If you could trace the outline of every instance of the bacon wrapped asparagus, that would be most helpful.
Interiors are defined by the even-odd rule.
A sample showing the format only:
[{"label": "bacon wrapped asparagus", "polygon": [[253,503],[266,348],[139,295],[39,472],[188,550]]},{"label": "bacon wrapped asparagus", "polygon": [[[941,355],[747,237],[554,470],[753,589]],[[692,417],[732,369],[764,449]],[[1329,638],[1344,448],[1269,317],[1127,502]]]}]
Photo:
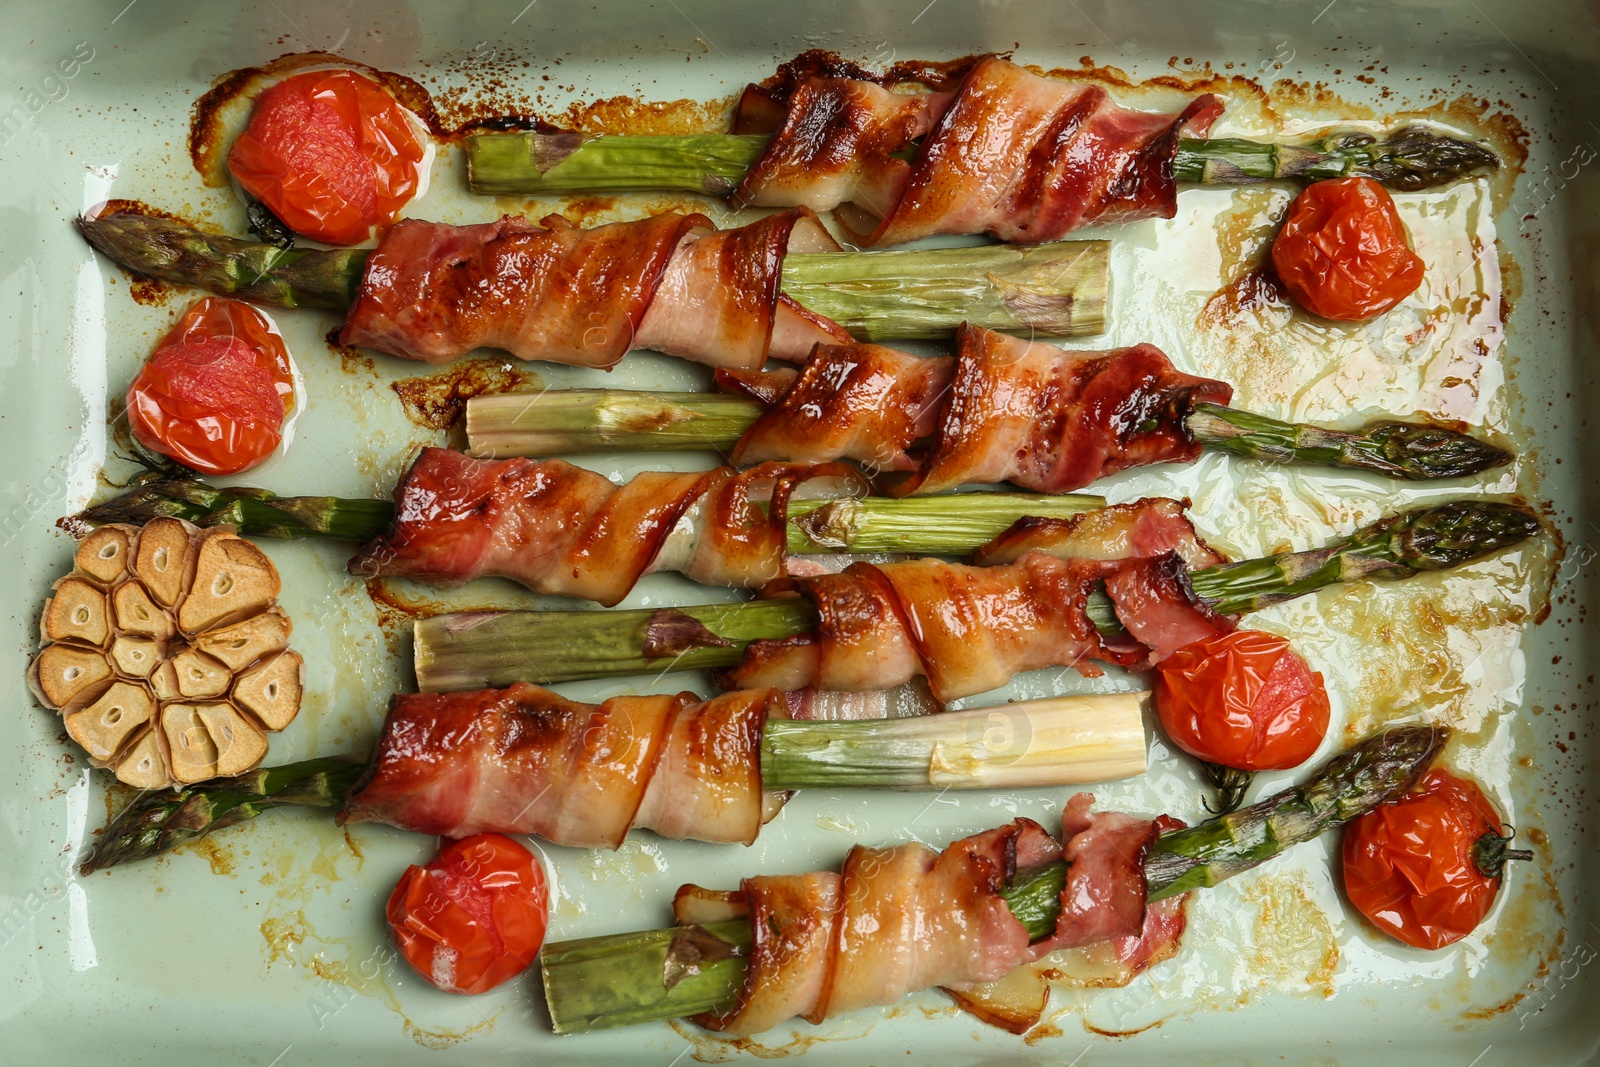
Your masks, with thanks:
[{"label": "bacon wrapped asparagus", "polygon": [[1056,665],[1096,674],[1096,661],[1138,667],[1197,632],[1232,624],[1227,618],[1343,582],[1367,578],[1392,579],[1459,566],[1532,538],[1542,529],[1539,517],[1524,505],[1485,500],[1460,500],[1394,514],[1320,548],[1192,569],[1184,560],[1206,561],[1173,527],[1141,543],[1150,551],[1170,544],[1167,554],[1141,555],[1131,541],[1104,552],[1083,536],[1091,520],[1023,522],[976,557],[987,567],[921,560],[875,566],[858,564],[837,575],[787,580],[772,591],[793,594],[739,604],[598,612],[497,612],[422,618],[415,625],[415,668],[423,690],[469,689],[526,679],[544,682],[636,673],[699,669],[726,670],[738,684],[821,689],[878,689],[924,675],[942,700],[998,686],[1020,670]]},{"label": "bacon wrapped asparagus", "polygon": [[1099,331],[1104,322],[1109,246],[1103,241],[1070,242],[1029,249],[999,247],[862,253],[842,251],[807,209],[788,210],[733,229],[718,230],[702,215],[674,213],[582,230],[556,214],[535,225],[517,216],[468,227],[406,219],[389,230],[374,249],[288,249],[229,238],[110,204],[76,220],[80,232],[101,254],[139,274],[275,307],[324,307],[348,312],[341,341],[404,358],[439,364],[480,346],[500,347],[519,357],[609,369],[629,350],[649,348],[715,367],[753,369],[769,358],[799,362],[817,342],[945,336],[964,319],[999,329],[1058,336]]},{"label": "bacon wrapped asparagus", "polygon": [[1099,85],[1041,77],[997,55],[981,56],[957,75],[935,75],[931,92],[896,92],[896,82],[928,83],[928,67],[880,78],[856,67],[840,68],[811,53],[786,66],[775,83],[747,88],[736,113],[733,135],[666,137],[482,132],[468,140],[469,183],[476,192],[528,194],[663,189],[729,195],[736,206],[848,208],[860,242],[881,246],[942,234],[991,234],[1005,242],[1050,242],[1083,226],[1175,216],[1178,181],[1227,183],[1366,175],[1401,189],[1427,188],[1499,162],[1484,146],[1411,127],[1380,142],[1363,135],[1330,136],[1301,146],[1200,139],[1224,110],[1220,98],[1200,95],[1174,115],[1121,108]]},{"label": "bacon wrapped asparagus", "polygon": [[[615,697],[595,706],[570,700],[523,682],[504,690],[395,696],[373,760],[338,816],[341,823],[372,821],[457,839],[484,832],[535,834],[561,845],[616,848],[632,829],[649,829],[664,837],[751,844],[797,786],[856,784],[965,788],[1075,783],[1143,773],[1145,753],[1141,714],[1146,694],[1073,698],[981,709],[927,720],[833,723],[786,721],[792,703],[775,689],[731,692],[707,701],[690,694]],[[852,776],[847,760],[873,767],[862,779]]]},{"label": "bacon wrapped asparagus", "polygon": [[1124,984],[1143,969],[1174,954],[1185,926],[1185,895],[1244,872],[1406,791],[1448,738],[1444,728],[1402,725],[1373,735],[1320,767],[1303,784],[1189,829],[1165,815],[1149,820],[1118,812],[1091,812],[1087,793],[1068,801],[1059,840],[1028,818],[966,838],[937,853],[919,844],[851,850],[840,872],[746,878],[732,893],[684,886],[674,900],[676,927],[545,945],[540,961],[555,1032],[568,1033],[681,1017],[732,1035],[757,1033],[800,1016],[815,1023],[865,1007],[888,1007],[910,992],[940,986],[981,1019],[1021,1033],[1039,1021],[1047,1002],[1050,976],[1093,968],[1099,985]]},{"label": "bacon wrapped asparagus", "polygon": [[255,537],[317,536],[368,541],[348,566],[353,574],[453,584],[488,576],[511,578],[538,592],[616,603],[647,573],[674,570],[703,583],[753,588],[788,573],[820,573],[830,568],[816,559],[796,559],[795,554],[902,552],[966,555],[1024,517],[1073,517],[1103,504],[1101,497],[964,494],[943,501],[866,498],[866,481],[848,466],[764,464],[741,472],[727,467],[692,473],[645,472],[620,486],[597,473],[557,460],[478,460],[448,449],[424,448],[397,486],[393,504],[334,498],[280,498],[256,489],[218,489],[185,479],[149,483],[61,522],[75,532],[110,522],[139,523],[170,515],[206,526],[229,525]]},{"label": "bacon wrapped asparagus", "polygon": [[827,721],[805,717],[837,710],[823,699],[767,691],[732,693],[704,702],[691,694],[616,697],[595,705],[577,702],[528,684],[502,690],[394,697],[373,757],[327,757],[184,788],[143,793],[114,819],[82,866],[86,872],[155,856],[206,834],[286,805],[329,807],[344,799],[340,822],[380,822],[423,833],[459,838],[482,832],[531,833],[564,845],[616,848],[632,829],[648,829],[666,837],[749,843],[796,788],[999,789],[1102,781],[1144,773],[1146,693],[1055,698],[934,716],[871,721]]},{"label": "bacon wrapped asparagus", "polygon": [[468,402],[468,438],[478,454],[504,456],[586,451],[710,448],[726,451],[734,463],[855,461],[872,471],[899,472],[883,481],[896,494],[941,492],[961,485],[1009,482],[1036,492],[1069,492],[1125,469],[1155,463],[1191,462],[1207,447],[1264,460],[1352,468],[1409,480],[1461,477],[1507,463],[1510,453],[1448,427],[1384,421],[1350,432],[1285,423],[1231,408],[1232,386],[1179,372],[1162,351],[1148,344],[1107,351],[1070,351],[963,324],[952,357],[922,358],[876,344],[818,345],[798,371],[718,372],[719,383],[744,397],[551,391],[536,397],[478,397]]}]

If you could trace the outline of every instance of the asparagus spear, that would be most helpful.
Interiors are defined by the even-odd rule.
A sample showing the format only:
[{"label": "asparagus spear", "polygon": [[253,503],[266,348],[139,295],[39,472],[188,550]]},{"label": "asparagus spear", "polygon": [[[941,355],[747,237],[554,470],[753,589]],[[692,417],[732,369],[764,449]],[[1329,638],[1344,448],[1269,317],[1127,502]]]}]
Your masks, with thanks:
[{"label": "asparagus spear", "polygon": [[[1103,328],[1108,288],[1109,242],[1072,240],[1024,248],[1007,246],[789,255],[782,265],[782,290],[813,311],[828,316],[864,340],[936,338],[947,335],[963,320],[1004,332],[1063,336],[1098,332]],[[172,219],[131,213],[77,218],[76,227],[97,251],[137,274],[273,307],[348,308],[355,298],[370,249],[288,249],[208,233]]]},{"label": "asparagus spear", "polygon": [[[1001,789],[1107,781],[1145,772],[1145,692],[1083,697],[1061,697],[920,718],[838,722],[769,720],[763,731],[760,766],[763,787],[775,791],[805,788]],[[260,769],[243,776],[140,794],[112,820],[79,869],[85,873],[154,857],[220,829],[241,823],[282,805],[335,808],[360,777],[368,757],[349,754]]]},{"label": "asparagus spear", "polygon": [[[815,631],[819,618],[808,600],[791,598],[661,610],[519,611],[440,615],[416,621],[414,661],[419,687],[427,692],[506,685],[521,679],[541,683],[636,673],[727,668],[737,664],[750,641],[791,637]],[[1479,500],[1465,500],[1414,509],[1384,518],[1317,549],[1207,567],[1190,574],[1193,591],[1224,615],[1248,612],[1349,580],[1404,578],[1423,571],[1449,569],[1489,555],[1535,535],[1541,527],[1537,516],[1521,505]],[[1118,634],[1123,630],[1104,592],[1095,592],[1088,602],[1089,617],[1104,634]]]},{"label": "asparagus spear", "polygon": [[[1221,883],[1370,810],[1407,790],[1440,750],[1449,732],[1443,727],[1400,726],[1376,733],[1326,763],[1301,784],[1227,815],[1159,837],[1144,864],[1150,901]],[[695,926],[686,926],[547,944],[539,957],[548,1005],[556,1033],[575,1033],[728,1009],[736,1003],[748,958],[750,931],[747,919]],[[1000,895],[1035,940],[1054,931],[1066,869],[1064,862],[1020,873]],[[692,949],[694,968],[672,968],[671,962]],[[684,976],[669,985],[667,974]]]},{"label": "asparagus spear", "polygon": [[[544,195],[628,191],[671,191],[723,196],[733,192],[770,140],[766,135],[711,134],[668,136],[553,134],[531,132],[479,132],[467,138],[469,187],[476,193]],[[1418,190],[1448,183],[1480,169],[1498,167],[1497,155],[1481,144],[1436,134],[1420,127],[1406,127],[1379,139],[1363,134],[1331,134],[1299,144],[1264,143],[1232,138],[1181,139],[1172,170],[1177,181],[1210,184],[1242,184],[1278,180],[1311,181],[1338,177],[1365,176],[1401,190]]]},{"label": "asparagus spear", "polygon": [[[679,392],[637,392],[591,389],[549,391],[536,395],[475,396],[467,404],[467,434],[474,453],[498,457],[626,451],[729,450],[765,409],[758,401],[732,395]],[[1209,403],[1200,403],[1186,421],[1187,431],[1202,446],[1265,462],[1356,469],[1404,480],[1428,480],[1467,476],[1505,464],[1512,458],[1511,453],[1451,428],[1378,420],[1353,433],[1288,422]]]},{"label": "asparagus spear", "polygon": [[267,811],[281,806],[332,807],[357,782],[367,758],[363,755],[344,755],[313,759],[286,766],[259,769],[234,778],[219,779],[197,785],[141,793],[114,818],[79,866],[82,874],[159,855],[220,829],[245,822]]},{"label": "asparagus spear", "polygon": [[[791,499],[788,503],[787,547],[796,554],[902,552],[936,555],[963,555],[973,552],[1024,516],[1068,518],[1105,505],[1102,497],[1079,494],[1057,496],[1001,493],[962,493],[948,496],[902,499],[875,497],[840,499]],[[394,514],[390,501],[329,497],[280,497],[265,490],[246,487],[218,488],[197,480],[154,477],[109,500],[59,521],[58,525],[75,534],[112,522],[140,525],[160,517],[178,517],[202,527],[230,525],[246,536],[282,539],[314,537],[368,542],[388,529]]]}]

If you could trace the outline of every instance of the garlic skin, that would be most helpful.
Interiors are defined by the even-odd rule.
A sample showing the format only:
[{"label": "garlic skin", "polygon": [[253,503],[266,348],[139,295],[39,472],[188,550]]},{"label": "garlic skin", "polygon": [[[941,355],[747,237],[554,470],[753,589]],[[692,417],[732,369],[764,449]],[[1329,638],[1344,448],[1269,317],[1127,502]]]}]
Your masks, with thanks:
[{"label": "garlic skin", "polygon": [[292,624],[276,605],[282,582],[268,557],[228,528],[200,529],[178,518],[161,518],[140,527],[113,524],[95,529],[79,544],[73,572],[56,583],[40,619],[41,649],[30,664],[27,681],[39,702],[63,715],[68,735],[86,750],[93,766],[111,768],[119,780],[141,789],[158,789],[240,774],[259,766],[268,751],[268,733],[283,730],[298,714],[304,689],[304,662],[288,645]]}]

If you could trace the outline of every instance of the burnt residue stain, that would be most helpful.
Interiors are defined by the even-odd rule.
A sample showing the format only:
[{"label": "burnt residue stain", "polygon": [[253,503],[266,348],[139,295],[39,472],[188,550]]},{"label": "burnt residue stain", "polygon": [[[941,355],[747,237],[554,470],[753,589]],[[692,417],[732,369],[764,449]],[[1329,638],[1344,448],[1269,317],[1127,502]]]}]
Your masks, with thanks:
[{"label": "burnt residue stain", "polygon": [[359,372],[376,373],[376,364],[372,356],[357,348],[340,343],[341,326],[336,326],[325,335],[325,341],[333,352],[339,356],[342,370],[346,373],[354,374]]},{"label": "burnt residue stain", "polygon": [[1272,309],[1288,308],[1288,301],[1277,276],[1268,263],[1247,270],[1209,299],[1201,312],[1201,324],[1211,323],[1221,327],[1231,327],[1239,324],[1242,315]]},{"label": "burnt residue stain", "polygon": [[414,623],[418,620],[445,614],[490,614],[505,609],[505,604],[449,603],[407,591],[401,585],[380,577],[366,579],[364,588],[376,611],[378,623],[388,649],[392,655],[399,656],[405,647]]},{"label": "burnt residue stain", "polygon": [[477,396],[542,388],[541,378],[506,359],[476,358],[457,362],[441,373],[398,380],[391,384],[411,421],[421,426],[437,430],[448,430],[460,421],[468,399]]},{"label": "burnt residue stain", "polygon": [[605,215],[617,208],[618,200],[615,196],[604,196],[592,195],[575,197],[566,201],[562,207],[560,214],[573,224],[579,226],[590,226],[596,217]]},{"label": "burnt residue stain", "polygon": [[398,657],[402,655],[413,624],[418,618],[427,617],[438,612],[426,610],[393,592],[384,579],[368,579],[363,585],[376,610],[378,624],[388,652],[391,656]]}]

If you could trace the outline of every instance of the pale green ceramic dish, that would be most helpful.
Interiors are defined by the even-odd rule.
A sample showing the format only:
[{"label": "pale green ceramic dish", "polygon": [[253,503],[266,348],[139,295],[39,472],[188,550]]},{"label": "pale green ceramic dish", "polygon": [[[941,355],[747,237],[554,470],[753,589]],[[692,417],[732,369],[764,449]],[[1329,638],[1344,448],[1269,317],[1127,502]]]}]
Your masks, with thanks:
[{"label": "pale green ceramic dish", "polygon": [[[420,78],[436,92],[484,84],[556,118],[570,101],[612,96],[720,99],[805,47],[827,46],[872,63],[1015,47],[1023,61],[1076,67],[1085,54],[1139,79],[1194,71],[1319,83],[1377,116],[1467,93],[1526,130],[1527,174],[1497,212],[1486,181],[1400,198],[1443,312],[1425,326],[1423,302],[1344,340],[1264,313],[1220,325],[1205,303],[1264,237],[1287,192],[1185,191],[1178,219],[1115,230],[1112,328],[1091,346],[1154,340],[1187,367],[1235,379],[1242,400],[1267,413],[1327,419],[1429,410],[1512,434],[1525,460],[1488,487],[1549,500],[1569,553],[1559,568],[1538,548],[1408,587],[1347,589],[1260,616],[1262,625],[1292,633],[1329,680],[1339,717],[1352,724],[1428,710],[1466,728],[1460,762],[1487,782],[1525,836],[1543,835],[1537,867],[1518,869],[1484,933],[1432,957],[1381,942],[1347,914],[1329,876],[1329,849],[1309,848],[1195,901],[1188,947],[1125,990],[1058,992],[1051,1027],[1032,1043],[978,1025],[929,992],[889,1012],[771,1033],[759,1046],[839,1063],[1111,1062],[1479,1064],[1582,1061],[1595,1051],[1600,898],[1578,889],[1596,877],[1592,631],[1581,624],[1594,593],[1596,269],[1595,89],[1600,40],[1592,12],[1577,4],[966,3],[961,0],[770,5],[524,1],[474,5],[278,1],[250,8],[117,1],[8,6],[0,46],[1,350],[0,579],[7,591],[0,684],[8,721],[0,773],[0,1061],[30,1064],[670,1063],[751,1055],[685,1027],[657,1026],[563,1040],[549,1035],[534,979],[471,1001],[439,994],[390,958],[380,907],[396,876],[433,843],[371,826],[342,835],[322,813],[272,818],[166,860],[78,880],[69,865],[107,815],[104,789],[22,684],[42,596],[68,565],[72,546],[51,522],[88,501],[107,453],[107,408],[180,307],[135,304],[125,276],[90,254],[68,225],[72,215],[109,196],[132,197],[241,229],[230,193],[203,187],[184,149],[191,103],[220,72],[319,47]],[[1051,820],[1066,792],[1041,789],[1013,796],[801,794],[751,849],[637,840],[615,855],[546,848],[557,891],[551,933],[563,938],[663,924],[672,890],[687,879],[728,887],[744,874],[837,865],[852,841],[948,840],[1023,813]],[[373,604],[329,546],[272,545],[311,687],[301,717],[272,743],[277,761],[366,745],[405,669],[386,645]],[[327,316],[278,314],[303,371],[308,402],[287,455],[250,477],[279,492],[384,493],[414,446],[439,436],[406,421],[387,383],[418,371],[393,359],[345,366],[323,343]],[[1468,490],[1466,485],[1407,490],[1348,476],[1296,475],[1210,458],[1189,469],[1151,470],[1106,486],[1117,500],[1157,491],[1191,496],[1203,532],[1239,553],[1313,543],[1408,500]],[[1149,778],[1100,790],[1111,804],[1200,818],[1194,775],[1157,743]],[[541,205],[473,200],[461,193],[460,155],[443,152],[418,216],[464,222]],[[680,365],[634,356],[612,375],[550,370],[548,382],[689,389],[704,379]],[[1244,83],[1227,83],[1229,132],[1267,133],[1269,117]],[[670,603],[719,595],[652,577],[629,603]],[[1277,96],[1281,120],[1305,128],[1350,105],[1311,110]],[[499,585],[456,593],[456,603],[528,602]],[[1055,675],[1020,680],[1017,696],[1087,686]],[[1557,585],[1550,620],[1525,632],[1521,618],[1542,606],[1543,574]],[[600,468],[625,473],[692,457],[622,458]],[[1514,308],[1503,336],[1497,325],[1502,265]]]}]

